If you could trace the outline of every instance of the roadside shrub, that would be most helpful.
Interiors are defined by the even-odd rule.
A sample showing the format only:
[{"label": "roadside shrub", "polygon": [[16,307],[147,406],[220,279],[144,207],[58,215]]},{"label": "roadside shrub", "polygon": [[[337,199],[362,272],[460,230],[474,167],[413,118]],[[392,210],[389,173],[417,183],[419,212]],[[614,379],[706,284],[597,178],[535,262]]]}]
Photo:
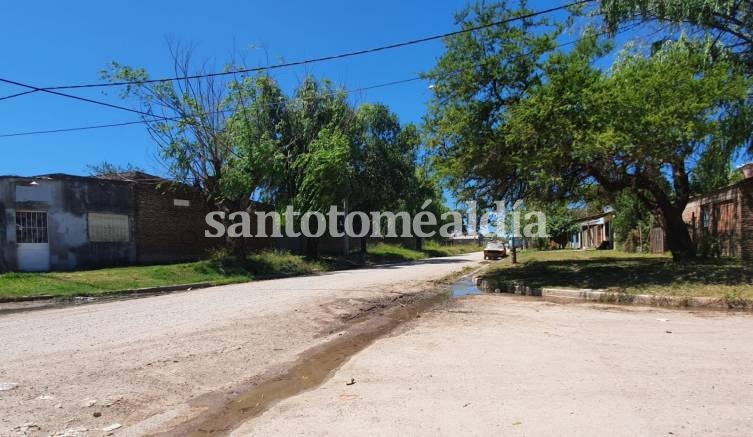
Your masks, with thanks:
[{"label": "roadside shrub", "polygon": [[278,250],[267,250],[249,255],[247,259],[246,268],[251,274],[260,275],[285,275],[304,274],[322,270],[321,266],[314,262],[308,261],[301,256]]},{"label": "roadside shrub", "polygon": [[242,274],[246,273],[244,267],[230,249],[223,247],[219,247],[208,250],[207,261],[210,267],[224,274]]}]

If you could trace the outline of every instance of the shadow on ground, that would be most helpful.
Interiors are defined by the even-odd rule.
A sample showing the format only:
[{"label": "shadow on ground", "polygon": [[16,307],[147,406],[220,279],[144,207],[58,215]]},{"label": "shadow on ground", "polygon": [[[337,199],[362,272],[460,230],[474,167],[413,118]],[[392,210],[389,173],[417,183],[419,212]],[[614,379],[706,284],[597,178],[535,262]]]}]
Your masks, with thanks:
[{"label": "shadow on ground", "polygon": [[575,260],[529,261],[517,267],[502,268],[489,275],[488,280],[509,281],[523,281],[527,286],[540,287],[559,287],[601,289],[647,288],[661,286],[685,285],[689,284],[703,286],[723,285],[728,286],[753,286],[753,267],[733,260],[706,260],[694,262],[674,262],[669,259],[639,259],[628,257],[613,257],[607,259]]}]

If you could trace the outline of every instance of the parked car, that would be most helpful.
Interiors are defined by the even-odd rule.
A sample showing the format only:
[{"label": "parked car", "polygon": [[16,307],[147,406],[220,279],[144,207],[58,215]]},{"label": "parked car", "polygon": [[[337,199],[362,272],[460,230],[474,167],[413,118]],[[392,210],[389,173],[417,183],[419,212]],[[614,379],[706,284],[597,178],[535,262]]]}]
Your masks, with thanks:
[{"label": "parked car", "polygon": [[484,260],[494,259],[498,259],[502,258],[506,256],[507,250],[503,243],[495,242],[490,242],[485,246],[484,251]]}]

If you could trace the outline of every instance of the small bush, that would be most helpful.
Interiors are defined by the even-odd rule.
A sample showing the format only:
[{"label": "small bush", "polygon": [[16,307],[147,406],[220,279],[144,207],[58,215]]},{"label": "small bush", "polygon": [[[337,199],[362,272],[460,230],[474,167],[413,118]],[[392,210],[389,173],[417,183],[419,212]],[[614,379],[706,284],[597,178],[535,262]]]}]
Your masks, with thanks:
[{"label": "small bush", "polygon": [[207,258],[207,262],[210,267],[221,273],[226,275],[247,274],[246,266],[234,255],[230,249],[222,247],[209,250]]},{"label": "small bush", "polygon": [[251,274],[260,275],[270,275],[274,274],[289,275],[310,273],[321,270],[321,266],[319,264],[305,260],[304,257],[292,254],[284,251],[274,250],[267,250],[250,255],[247,260],[246,268]]}]

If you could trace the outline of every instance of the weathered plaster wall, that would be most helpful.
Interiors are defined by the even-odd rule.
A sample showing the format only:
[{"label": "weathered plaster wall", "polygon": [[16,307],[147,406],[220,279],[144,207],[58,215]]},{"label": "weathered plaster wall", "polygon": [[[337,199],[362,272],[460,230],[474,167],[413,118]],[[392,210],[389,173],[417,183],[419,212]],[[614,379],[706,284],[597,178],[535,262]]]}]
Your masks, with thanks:
[{"label": "weathered plaster wall", "polygon": [[[59,190],[52,204],[54,209],[49,216],[55,222],[50,227],[52,268],[63,270],[67,269],[96,267],[128,264],[135,261],[135,245],[133,235],[134,197],[132,184],[104,180],[84,179],[60,180]],[[88,233],[88,216],[90,212],[123,214],[129,216],[131,223],[131,241],[122,243],[89,242]]]},{"label": "weathered plaster wall", "polygon": [[[76,177],[34,178],[37,185],[31,186],[29,178],[0,178],[0,246],[2,253],[0,260],[0,268],[4,266],[7,271],[18,269],[16,240],[15,215],[17,210],[48,211],[48,228],[51,270],[60,270],[129,264],[135,262],[136,252],[133,234],[134,200],[133,186],[129,183]],[[88,216],[90,212],[125,214],[129,216],[131,227],[131,241],[120,243],[101,243],[89,242],[88,229]]]},{"label": "weathered plaster wall", "polygon": [[11,270],[16,264],[15,253],[15,211],[14,207],[15,195],[15,189],[11,179],[0,179],[0,271],[4,271]]}]

